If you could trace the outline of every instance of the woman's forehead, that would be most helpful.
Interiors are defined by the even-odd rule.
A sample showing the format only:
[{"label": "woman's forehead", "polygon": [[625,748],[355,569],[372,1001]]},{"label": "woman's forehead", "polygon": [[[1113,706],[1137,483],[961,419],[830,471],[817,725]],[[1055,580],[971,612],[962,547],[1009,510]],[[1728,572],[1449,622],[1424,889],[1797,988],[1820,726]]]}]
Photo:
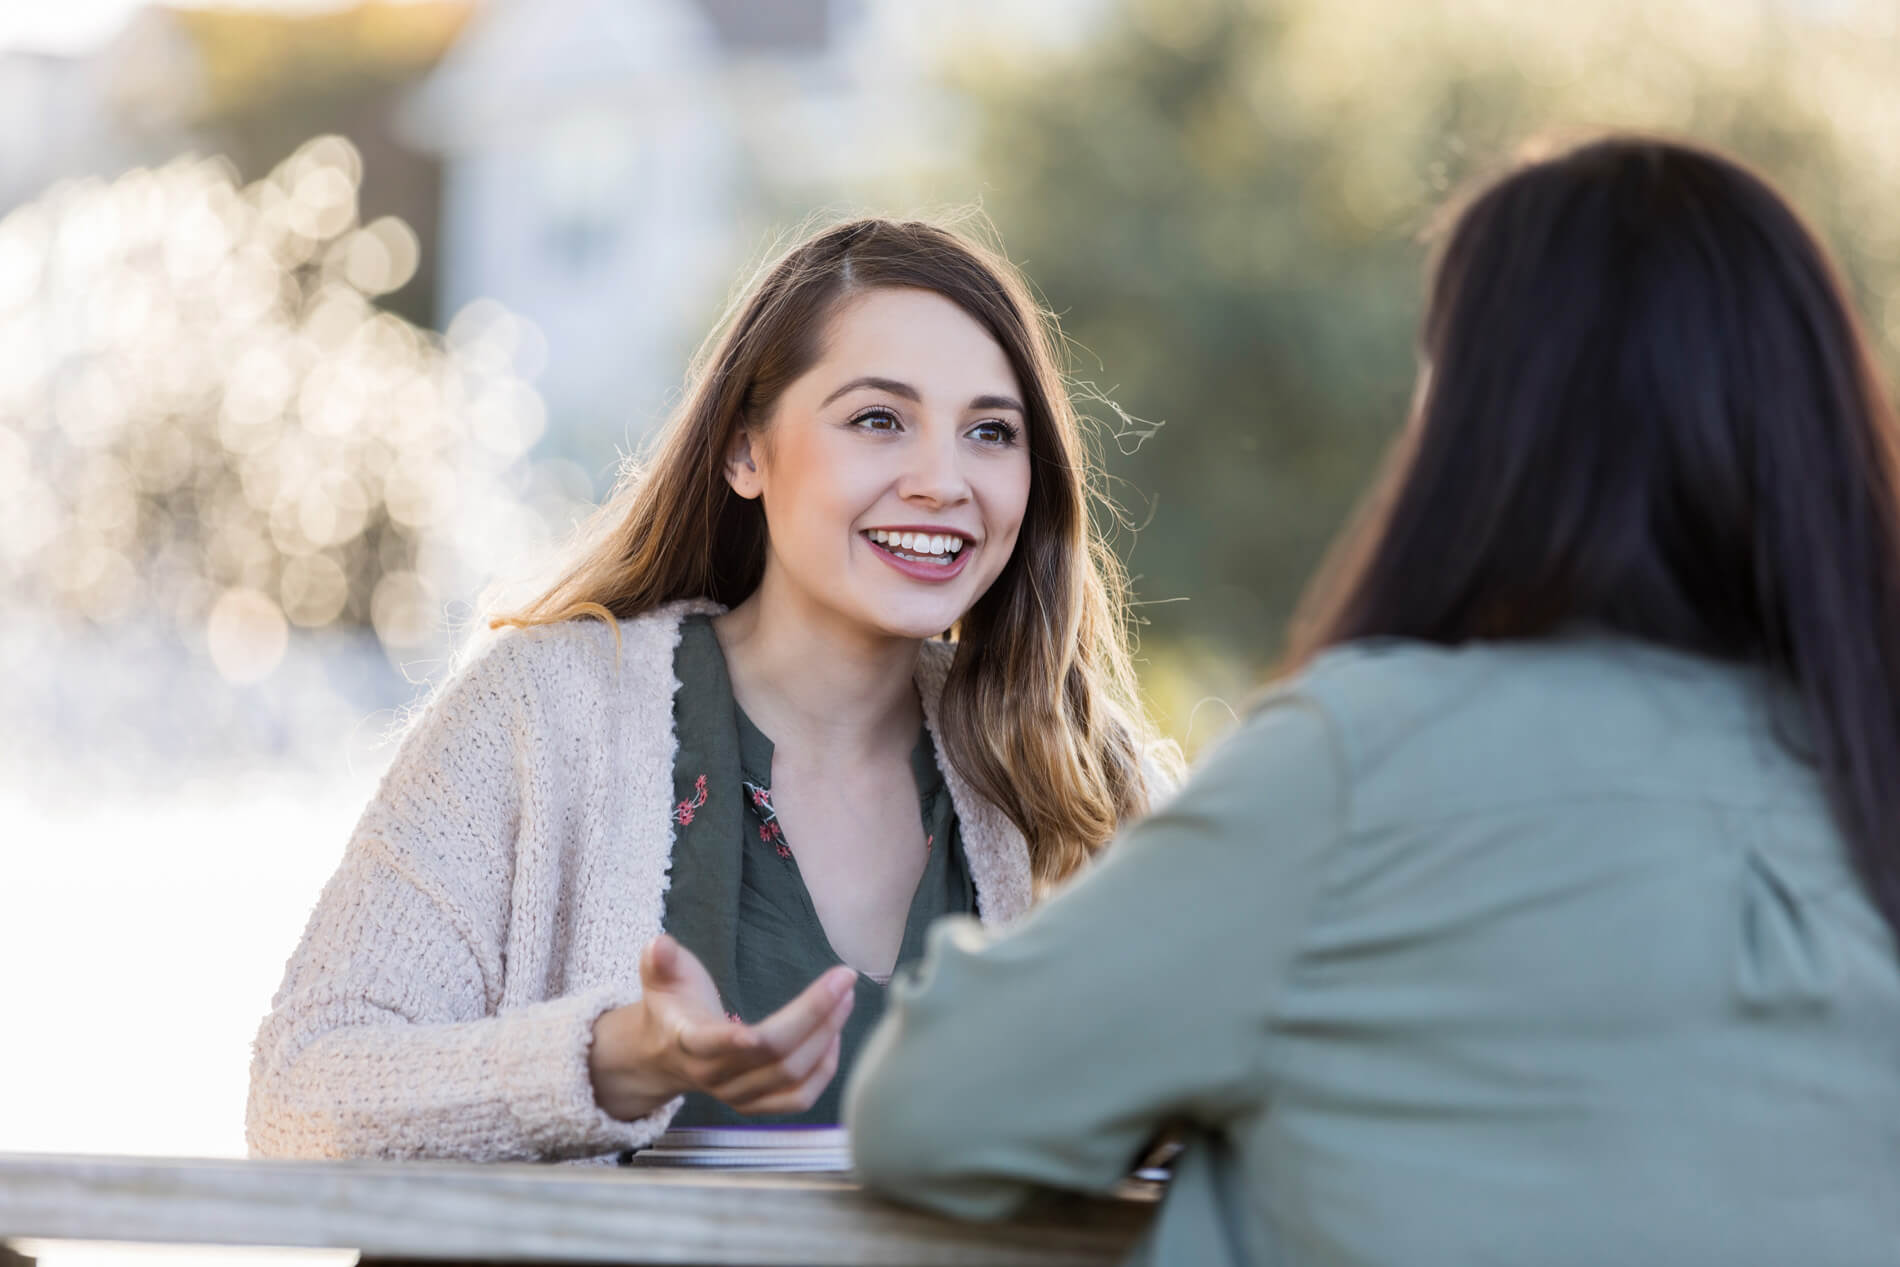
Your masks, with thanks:
[{"label": "woman's forehead", "polygon": [[984,325],[949,298],[926,289],[884,287],[848,299],[829,318],[816,362],[804,379],[821,397],[854,380],[871,379],[908,386],[919,399],[1008,396],[1020,399],[1021,388],[1008,355]]}]

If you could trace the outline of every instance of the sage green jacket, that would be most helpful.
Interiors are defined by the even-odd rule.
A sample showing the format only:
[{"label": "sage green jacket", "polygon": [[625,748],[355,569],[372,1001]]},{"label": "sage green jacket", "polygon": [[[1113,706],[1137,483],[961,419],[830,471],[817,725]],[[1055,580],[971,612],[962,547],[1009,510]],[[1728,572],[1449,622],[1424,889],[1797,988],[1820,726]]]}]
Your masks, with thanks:
[{"label": "sage green jacket", "polygon": [[862,1177],[895,1196],[973,1218],[1005,1215],[1039,1187],[1107,1191],[1160,1129],[1177,1124],[1192,1138],[1139,1260],[1159,1264],[1390,1267],[1864,1267],[1900,1263],[1900,953],[1852,870],[1785,696],[1758,673],[1601,635],[1449,649],[1393,641],[1335,650],[1270,698],[1159,813],[1125,835],[1096,869],[1003,935],[960,919],[936,925],[925,961],[901,979],[849,1085],[846,1110]]}]

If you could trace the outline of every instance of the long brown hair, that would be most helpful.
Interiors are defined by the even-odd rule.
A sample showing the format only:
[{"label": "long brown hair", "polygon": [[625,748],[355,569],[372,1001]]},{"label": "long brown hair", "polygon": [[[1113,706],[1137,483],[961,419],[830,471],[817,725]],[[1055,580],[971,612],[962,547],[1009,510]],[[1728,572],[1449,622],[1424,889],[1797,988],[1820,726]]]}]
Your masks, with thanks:
[{"label": "long brown hair", "polygon": [[767,266],[696,359],[687,394],[643,467],[630,467],[590,528],[582,556],[540,597],[490,625],[530,626],[590,615],[614,623],[675,600],[703,597],[734,607],[753,592],[763,576],[768,531],[760,505],[731,491],[723,471],[736,432],[764,428],[781,393],[818,360],[825,323],[846,297],[877,287],[921,288],[950,299],[982,325],[1005,352],[1024,391],[1033,472],[1025,517],[1011,560],[954,630],[957,647],[940,706],[945,756],[979,794],[998,806],[1026,836],[1037,883],[1048,886],[1075,870],[1148,802],[1140,758],[1145,738],[1127,642],[1123,573],[1091,522],[1095,469],[1057,363],[1052,321],[1005,258],[948,230],[925,223],[863,218],[819,232]]},{"label": "long brown hair", "polygon": [[1457,216],[1437,264],[1421,337],[1425,370],[1411,422],[1395,447],[1387,476],[1313,590],[1295,634],[1295,662],[1333,644],[1383,635],[1441,642],[1539,637],[1578,620],[1708,656],[1760,665],[1794,688],[1807,724],[1799,746],[1812,751],[1866,889],[1900,939],[1900,431],[1843,288],[1819,241],[1771,186],[1737,161],[1677,142],[1615,136],[1522,167],[1481,190]]}]

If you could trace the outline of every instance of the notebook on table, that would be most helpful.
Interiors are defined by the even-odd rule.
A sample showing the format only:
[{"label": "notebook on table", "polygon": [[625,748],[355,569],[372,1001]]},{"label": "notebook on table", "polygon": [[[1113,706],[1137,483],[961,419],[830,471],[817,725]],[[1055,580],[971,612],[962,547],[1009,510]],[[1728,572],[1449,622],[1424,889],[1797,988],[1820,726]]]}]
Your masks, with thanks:
[{"label": "notebook on table", "polygon": [[[760,1171],[844,1173],[852,1169],[847,1130],[839,1126],[762,1126],[684,1127],[667,1131],[650,1147],[621,1155],[621,1164],[638,1167],[687,1167]],[[1182,1145],[1176,1137],[1157,1141],[1130,1177],[1139,1183],[1165,1184]]]},{"label": "notebook on table", "polygon": [[622,1164],[639,1167],[688,1167],[766,1171],[843,1172],[852,1169],[847,1131],[842,1127],[778,1126],[763,1125],[679,1128],[665,1132],[652,1146],[622,1156]]}]

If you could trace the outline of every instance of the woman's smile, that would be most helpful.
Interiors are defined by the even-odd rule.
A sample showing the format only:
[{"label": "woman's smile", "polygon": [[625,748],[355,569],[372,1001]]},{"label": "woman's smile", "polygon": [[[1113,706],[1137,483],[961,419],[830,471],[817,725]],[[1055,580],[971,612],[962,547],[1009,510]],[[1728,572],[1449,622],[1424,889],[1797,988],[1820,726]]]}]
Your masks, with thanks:
[{"label": "woman's smile", "polygon": [[914,528],[877,528],[865,530],[859,534],[871,547],[876,555],[898,572],[912,579],[928,582],[945,582],[961,573],[975,553],[974,542],[957,530],[925,525]]}]

